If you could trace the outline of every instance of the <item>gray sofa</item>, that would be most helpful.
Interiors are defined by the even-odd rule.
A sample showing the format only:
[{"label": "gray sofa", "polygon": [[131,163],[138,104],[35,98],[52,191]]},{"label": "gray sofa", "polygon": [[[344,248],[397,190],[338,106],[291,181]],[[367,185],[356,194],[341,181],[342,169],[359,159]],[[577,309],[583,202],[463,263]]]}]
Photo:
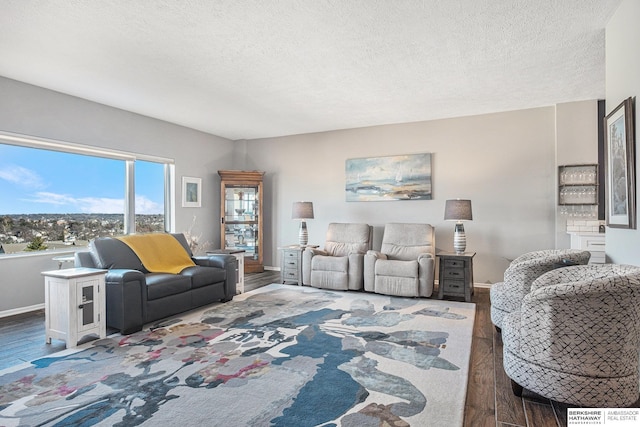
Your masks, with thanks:
[{"label": "gray sofa", "polygon": [[236,257],[228,255],[193,256],[184,235],[180,234],[172,234],[179,242],[196,265],[184,269],[179,274],[161,273],[151,273],[142,264],[139,258],[129,246],[120,240],[110,237],[96,238],[89,243],[89,252],[79,252],[75,254],[75,266],[80,267],[87,267],[107,269],[106,280],[106,325],[120,330],[125,335],[141,330],[144,324],[183,312],[218,301],[226,302],[231,300],[236,293]]}]

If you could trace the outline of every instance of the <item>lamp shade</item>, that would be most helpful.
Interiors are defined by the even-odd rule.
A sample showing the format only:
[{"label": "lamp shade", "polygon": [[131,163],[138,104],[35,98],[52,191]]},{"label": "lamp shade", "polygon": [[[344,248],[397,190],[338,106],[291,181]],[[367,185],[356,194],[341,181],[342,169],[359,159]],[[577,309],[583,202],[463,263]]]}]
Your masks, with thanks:
[{"label": "lamp shade", "polygon": [[472,209],[470,200],[460,199],[455,199],[451,200],[447,200],[445,207],[445,213],[444,220],[453,220],[457,221],[468,220],[472,220]]},{"label": "lamp shade", "polygon": [[292,219],[299,219],[303,220],[308,219],[314,219],[313,202],[302,202],[294,202],[292,209]]}]

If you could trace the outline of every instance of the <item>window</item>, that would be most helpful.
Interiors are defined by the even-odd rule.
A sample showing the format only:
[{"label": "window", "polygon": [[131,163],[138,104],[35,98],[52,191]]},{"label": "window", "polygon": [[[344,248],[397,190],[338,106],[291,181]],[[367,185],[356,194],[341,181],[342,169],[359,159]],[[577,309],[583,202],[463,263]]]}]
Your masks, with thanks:
[{"label": "window", "polygon": [[159,232],[163,232],[165,229],[164,217],[165,205],[164,197],[165,193],[165,168],[163,164],[159,163],[144,161],[137,161],[135,164],[135,229],[137,233]]},{"label": "window", "polygon": [[89,239],[101,236],[120,235],[131,232],[156,232],[170,229],[171,204],[167,185],[171,181],[172,161],[165,159],[138,158],[132,154],[97,150],[89,147],[0,133],[0,252],[9,253],[33,250],[67,248],[71,245],[86,245]]}]

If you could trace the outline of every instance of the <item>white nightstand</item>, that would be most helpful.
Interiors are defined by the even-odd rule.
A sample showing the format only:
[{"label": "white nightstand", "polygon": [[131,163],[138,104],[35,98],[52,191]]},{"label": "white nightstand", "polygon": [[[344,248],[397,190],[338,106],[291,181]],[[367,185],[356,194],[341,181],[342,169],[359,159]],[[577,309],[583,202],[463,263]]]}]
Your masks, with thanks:
[{"label": "white nightstand", "polygon": [[105,280],[106,270],[87,268],[71,268],[41,272],[45,279],[45,332],[46,342],[50,344],[52,338],[65,340],[67,348],[76,347],[80,338],[94,333],[100,338],[106,337],[105,290]]}]

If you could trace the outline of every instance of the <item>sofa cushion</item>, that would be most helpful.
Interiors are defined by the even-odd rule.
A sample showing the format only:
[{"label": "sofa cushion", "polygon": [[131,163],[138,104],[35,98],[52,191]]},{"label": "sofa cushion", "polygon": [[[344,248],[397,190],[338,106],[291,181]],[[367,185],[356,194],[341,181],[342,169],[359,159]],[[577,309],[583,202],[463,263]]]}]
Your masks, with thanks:
[{"label": "sofa cushion", "polygon": [[180,274],[182,276],[190,277],[191,281],[191,286],[193,289],[225,281],[226,275],[226,270],[219,268],[202,266],[186,267]]},{"label": "sofa cushion", "polygon": [[147,293],[147,300],[153,300],[189,291],[191,288],[191,278],[187,276],[177,275],[166,273],[151,273],[146,275]]},{"label": "sofa cushion", "polygon": [[323,271],[331,271],[343,273],[347,274],[348,270],[349,260],[348,256],[327,256],[317,255],[312,258],[312,270]]},{"label": "sofa cushion", "polygon": [[390,260],[378,260],[375,265],[375,274],[378,276],[391,276],[411,278],[417,279],[419,275],[418,261],[414,260],[410,261]]},{"label": "sofa cushion", "polygon": [[129,269],[138,270],[144,273],[148,273],[137,255],[124,243],[120,240],[107,237],[93,239],[89,244],[90,252],[96,268],[107,269]]}]

